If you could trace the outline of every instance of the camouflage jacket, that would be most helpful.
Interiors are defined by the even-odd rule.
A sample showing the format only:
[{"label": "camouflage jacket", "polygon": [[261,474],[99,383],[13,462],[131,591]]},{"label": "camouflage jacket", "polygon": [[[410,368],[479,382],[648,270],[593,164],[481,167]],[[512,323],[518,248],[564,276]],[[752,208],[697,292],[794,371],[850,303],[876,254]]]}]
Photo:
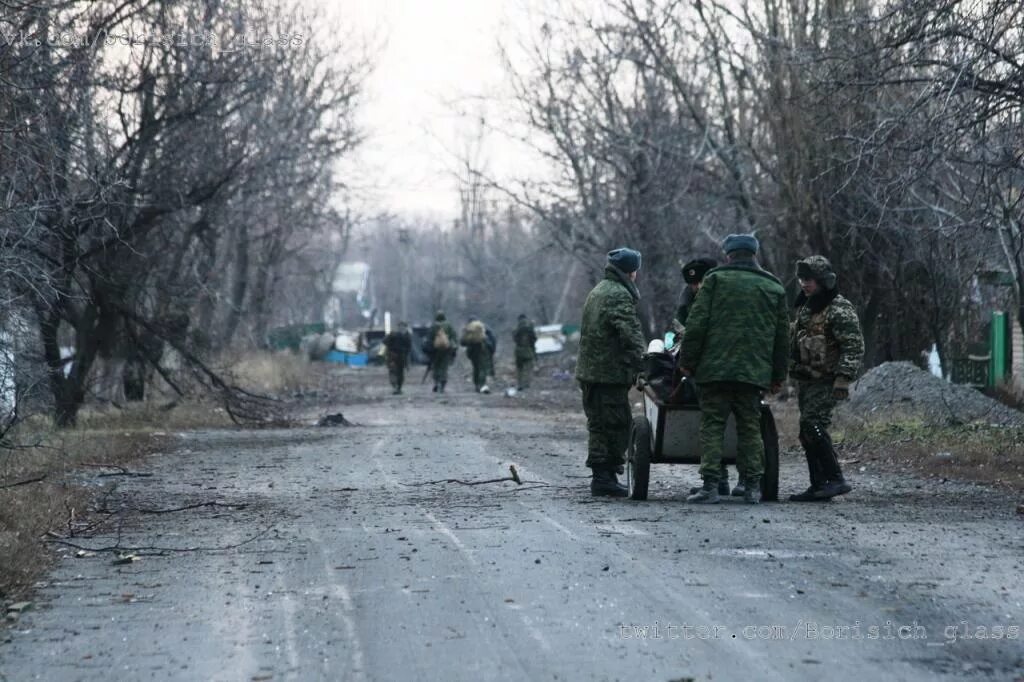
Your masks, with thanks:
[{"label": "camouflage jacket", "polygon": [[518,324],[514,333],[515,351],[515,359],[521,361],[534,360],[536,357],[535,346],[537,339],[533,324],[527,320],[523,320]]},{"label": "camouflage jacket", "polygon": [[799,306],[790,341],[790,371],[796,379],[805,380],[833,381],[837,375],[851,380],[857,376],[864,354],[864,343],[858,316],[852,303],[833,290],[826,291],[820,299],[817,295],[809,299],[802,295],[797,302]]},{"label": "camouflage jacket", "polygon": [[680,332],[684,330],[687,319],[695,297],[694,291],[687,284],[680,295],[679,302],[673,320],[673,329]]},{"label": "camouflage jacket", "polygon": [[789,329],[788,309],[785,291],[779,280],[752,261],[721,266],[707,274],[689,312],[685,334],[681,343],[679,365],[693,372],[698,384],[714,382],[737,382],[768,388],[773,383],[781,383],[786,378]]},{"label": "camouflage jacket", "polygon": [[575,375],[578,381],[624,385],[632,384],[641,367],[641,358],[646,346],[637,311],[639,295],[633,282],[614,266],[608,265],[605,270],[605,278],[590,291],[583,308],[580,335],[580,344]]}]

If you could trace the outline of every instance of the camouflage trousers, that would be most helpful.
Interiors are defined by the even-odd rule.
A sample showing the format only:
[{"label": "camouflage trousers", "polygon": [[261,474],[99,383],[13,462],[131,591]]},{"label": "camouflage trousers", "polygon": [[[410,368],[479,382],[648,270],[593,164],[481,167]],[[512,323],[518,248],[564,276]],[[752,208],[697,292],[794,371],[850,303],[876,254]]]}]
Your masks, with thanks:
[{"label": "camouflage trousers", "polygon": [[517,382],[517,388],[521,390],[529,388],[531,377],[533,372],[534,362],[532,358],[526,359],[522,359],[516,358]]},{"label": "camouflage trousers", "polygon": [[799,381],[798,386],[798,398],[800,433],[810,433],[816,425],[822,432],[827,433],[832,421],[832,414],[837,402],[833,394],[833,387],[831,382]]},{"label": "camouflage trousers", "polygon": [[400,390],[404,384],[405,378],[405,364],[398,361],[388,361],[388,365],[389,379],[392,386],[395,390]]},{"label": "camouflage trousers", "polygon": [[726,424],[730,413],[735,417],[737,437],[737,468],[741,479],[762,476],[764,471],[764,446],[761,431],[761,389],[749,384],[713,382],[701,385],[701,418],[699,438],[702,452],[700,474],[705,483],[717,484],[722,474],[722,462]]},{"label": "camouflage trousers", "polygon": [[443,384],[448,382],[448,371],[453,359],[450,351],[436,351],[432,357],[431,364],[432,375],[436,384]]},{"label": "camouflage trousers", "polygon": [[580,381],[583,394],[583,407],[587,419],[588,441],[588,456],[586,462],[586,467],[603,466],[617,466],[623,464],[629,441],[632,419],[628,396],[630,385],[589,383]]},{"label": "camouflage trousers", "polygon": [[474,387],[479,391],[482,386],[486,385],[488,376],[491,372],[491,355],[489,349],[482,343],[467,347],[467,355],[471,361]]}]

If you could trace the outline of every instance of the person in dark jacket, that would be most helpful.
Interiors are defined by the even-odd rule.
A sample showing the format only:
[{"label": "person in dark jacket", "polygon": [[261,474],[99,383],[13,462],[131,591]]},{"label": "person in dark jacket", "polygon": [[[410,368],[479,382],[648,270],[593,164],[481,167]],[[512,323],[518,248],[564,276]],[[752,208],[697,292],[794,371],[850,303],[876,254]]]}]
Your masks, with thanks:
[{"label": "person in dark jacket", "polygon": [[764,468],[764,450],[760,427],[762,392],[769,390],[776,392],[786,377],[788,352],[789,320],[785,290],[777,278],[760,267],[755,258],[760,245],[754,235],[741,234],[728,236],[722,245],[728,263],[708,273],[690,311],[680,351],[679,365],[684,375],[693,377],[701,389],[701,421],[700,432],[702,489],[686,499],[695,503],[717,503],[726,422],[731,413],[735,418],[737,436],[737,464],[745,489],[744,499],[749,503],[759,503],[761,478]]},{"label": "person in dark jacket", "polygon": [[791,340],[790,375],[797,380],[800,417],[799,439],[804,449],[809,471],[810,487],[802,493],[791,495],[789,500],[799,502],[819,501],[850,492],[852,488],[845,480],[828,431],[836,402],[848,398],[850,384],[857,374],[864,354],[864,343],[858,316],[852,303],[839,294],[836,275],[829,260],[823,256],[816,255],[797,262],[797,276],[802,290],[796,301],[798,309]]},{"label": "person in dark jacket", "polygon": [[517,327],[514,333],[515,353],[515,359],[517,374],[517,389],[521,391],[528,388],[536,359],[536,350],[535,346],[537,338],[533,323],[529,320],[525,314],[519,314],[517,322]]},{"label": "person in dark jacket", "polygon": [[405,376],[405,371],[409,363],[409,358],[412,348],[412,337],[406,322],[400,321],[397,329],[386,335],[382,342],[386,350],[385,357],[394,394],[401,394]]},{"label": "person in dark jacket", "polygon": [[673,328],[681,338],[684,331],[690,308],[696,295],[707,272],[718,266],[718,261],[712,258],[699,258],[690,261],[683,265],[681,270],[686,285],[681,294],[679,303],[673,321]]},{"label": "person in dark jacket", "polygon": [[604,277],[589,294],[583,307],[579,350],[575,375],[583,392],[583,405],[587,420],[588,438],[588,454],[586,465],[592,470],[591,495],[625,497],[628,491],[617,480],[616,471],[624,462],[632,420],[628,393],[642,367],[641,363],[645,345],[637,310],[639,294],[635,284],[636,275],[641,265],[641,253],[628,248],[619,248],[608,253]]},{"label": "person in dark jacket", "polygon": [[490,371],[492,353],[491,346],[488,342],[488,330],[485,324],[476,317],[470,317],[463,329],[459,341],[460,345],[466,348],[466,354],[471,362],[474,387],[477,392],[484,393],[490,392],[486,382]]}]

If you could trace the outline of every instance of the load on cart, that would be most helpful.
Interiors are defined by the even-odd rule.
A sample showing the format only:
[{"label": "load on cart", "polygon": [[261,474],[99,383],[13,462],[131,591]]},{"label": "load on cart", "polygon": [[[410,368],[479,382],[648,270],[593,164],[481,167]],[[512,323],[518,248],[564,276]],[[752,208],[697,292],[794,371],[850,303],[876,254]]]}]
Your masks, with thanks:
[{"label": "load on cart", "polygon": [[[647,500],[652,464],[701,464],[701,454],[699,436],[701,415],[698,390],[694,382],[677,374],[675,367],[675,356],[667,352],[651,352],[646,356],[647,366],[646,377],[643,383],[643,414],[634,418],[626,460],[626,480],[629,497],[635,500]],[[764,473],[761,479],[762,501],[778,501],[779,450],[777,429],[768,403],[761,401],[761,433],[765,451]],[[731,415],[727,423],[723,452],[723,463],[736,465],[737,445],[735,421]]]}]

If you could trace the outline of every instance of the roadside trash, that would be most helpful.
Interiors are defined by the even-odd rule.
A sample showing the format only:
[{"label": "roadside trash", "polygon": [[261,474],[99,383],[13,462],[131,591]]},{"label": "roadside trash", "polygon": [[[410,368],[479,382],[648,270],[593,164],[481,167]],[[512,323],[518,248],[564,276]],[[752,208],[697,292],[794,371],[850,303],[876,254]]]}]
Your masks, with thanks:
[{"label": "roadside trash", "polygon": [[490,387],[486,385],[483,385],[480,390],[480,393],[485,394],[489,394],[491,391]]},{"label": "roadside trash", "polygon": [[508,387],[504,392],[505,396],[508,397],[514,397],[518,392],[516,388],[514,387]]},{"label": "roadside trash", "polygon": [[327,414],[317,422],[317,426],[322,427],[345,426],[353,426],[353,424],[344,417],[342,413]]},{"label": "roadside trash", "polygon": [[120,565],[129,564],[140,560],[140,558],[136,555],[128,553],[130,554],[121,554],[116,557],[112,562],[113,565]]}]

